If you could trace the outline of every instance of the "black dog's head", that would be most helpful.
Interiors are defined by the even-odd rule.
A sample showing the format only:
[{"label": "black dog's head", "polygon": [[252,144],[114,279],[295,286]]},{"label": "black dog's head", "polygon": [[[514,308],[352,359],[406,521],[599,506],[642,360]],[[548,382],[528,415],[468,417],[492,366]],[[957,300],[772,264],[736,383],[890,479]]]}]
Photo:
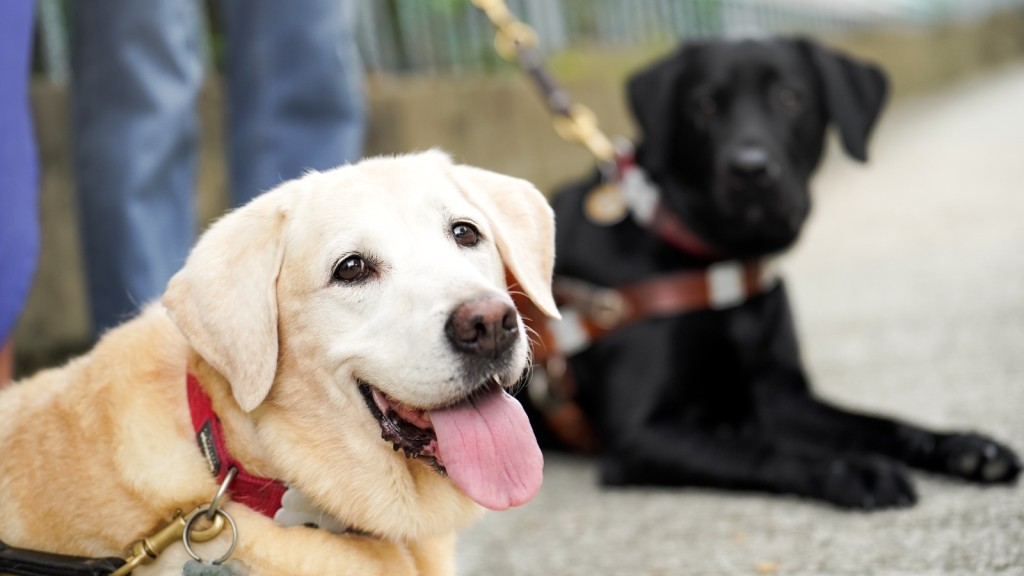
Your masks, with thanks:
[{"label": "black dog's head", "polygon": [[750,256],[775,252],[790,246],[796,239],[810,208],[808,181],[821,159],[827,125],[836,124],[848,155],[865,162],[868,137],[885,101],[888,86],[884,74],[876,67],[850,58],[805,39],[778,39],[760,41],[713,41],[685,44],[673,54],[634,75],[628,83],[629,104],[643,134],[637,160],[661,187],[663,202],[701,237],[729,255]]}]

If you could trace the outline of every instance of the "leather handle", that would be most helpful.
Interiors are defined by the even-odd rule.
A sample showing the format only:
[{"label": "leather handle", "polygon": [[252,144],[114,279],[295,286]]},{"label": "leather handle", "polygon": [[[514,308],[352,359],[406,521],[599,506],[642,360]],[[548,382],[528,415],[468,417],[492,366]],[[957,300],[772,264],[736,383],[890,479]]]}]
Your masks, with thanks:
[{"label": "leather handle", "polygon": [[123,559],[115,557],[101,558],[92,558],[57,554],[12,547],[0,541],[0,575],[29,576],[107,576],[119,568],[125,563]]}]

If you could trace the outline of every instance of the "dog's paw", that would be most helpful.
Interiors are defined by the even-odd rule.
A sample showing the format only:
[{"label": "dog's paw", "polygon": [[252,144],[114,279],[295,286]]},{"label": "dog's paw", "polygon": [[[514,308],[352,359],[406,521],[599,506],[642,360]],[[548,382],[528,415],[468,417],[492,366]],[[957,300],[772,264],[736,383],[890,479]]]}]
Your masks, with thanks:
[{"label": "dog's paw", "polygon": [[1022,462],[1014,451],[990,438],[978,434],[969,433],[965,434],[953,434],[941,436],[936,442],[933,457],[938,466],[940,472],[971,481],[982,483],[1012,483],[1018,478],[1022,469]]},{"label": "dog's paw", "polygon": [[814,474],[811,495],[844,508],[868,510],[909,507],[916,503],[917,495],[905,468],[899,463],[885,458],[864,456],[865,457],[838,457],[825,462]]}]

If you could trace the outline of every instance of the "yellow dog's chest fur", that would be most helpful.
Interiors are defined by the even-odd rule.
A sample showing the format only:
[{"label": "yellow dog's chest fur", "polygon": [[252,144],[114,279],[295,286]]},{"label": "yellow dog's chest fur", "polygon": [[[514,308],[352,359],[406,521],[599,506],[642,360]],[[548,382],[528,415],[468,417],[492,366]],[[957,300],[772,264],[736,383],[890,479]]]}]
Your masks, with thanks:
[{"label": "yellow dog's chest fur", "polygon": [[[0,396],[0,539],[13,546],[95,557],[122,555],[124,547],[154,530],[177,509],[188,510],[211,499],[217,488],[196,445],[185,398],[185,376],[189,347],[161,307],[153,305],[138,318],[108,333],[90,354],[8,387]],[[235,555],[256,574],[446,574],[452,572],[454,533],[407,543],[354,535],[335,535],[303,527],[285,528],[243,506],[229,502],[226,508],[239,523],[239,545]],[[135,571],[139,574],[178,574],[187,557],[181,544],[169,549],[156,564]],[[210,549],[225,550],[228,536],[225,532]]]}]

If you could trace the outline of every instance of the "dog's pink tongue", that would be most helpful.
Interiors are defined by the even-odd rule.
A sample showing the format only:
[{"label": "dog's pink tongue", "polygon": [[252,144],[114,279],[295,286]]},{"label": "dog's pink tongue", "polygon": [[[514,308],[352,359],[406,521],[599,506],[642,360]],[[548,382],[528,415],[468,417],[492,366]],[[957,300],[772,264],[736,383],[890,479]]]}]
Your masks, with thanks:
[{"label": "dog's pink tongue", "polygon": [[528,418],[519,402],[496,386],[485,395],[479,395],[452,407],[430,412],[430,418],[437,436],[439,456],[450,478],[465,494],[480,505],[493,510],[501,510],[524,504],[534,497],[542,482],[543,457],[529,423]]}]

